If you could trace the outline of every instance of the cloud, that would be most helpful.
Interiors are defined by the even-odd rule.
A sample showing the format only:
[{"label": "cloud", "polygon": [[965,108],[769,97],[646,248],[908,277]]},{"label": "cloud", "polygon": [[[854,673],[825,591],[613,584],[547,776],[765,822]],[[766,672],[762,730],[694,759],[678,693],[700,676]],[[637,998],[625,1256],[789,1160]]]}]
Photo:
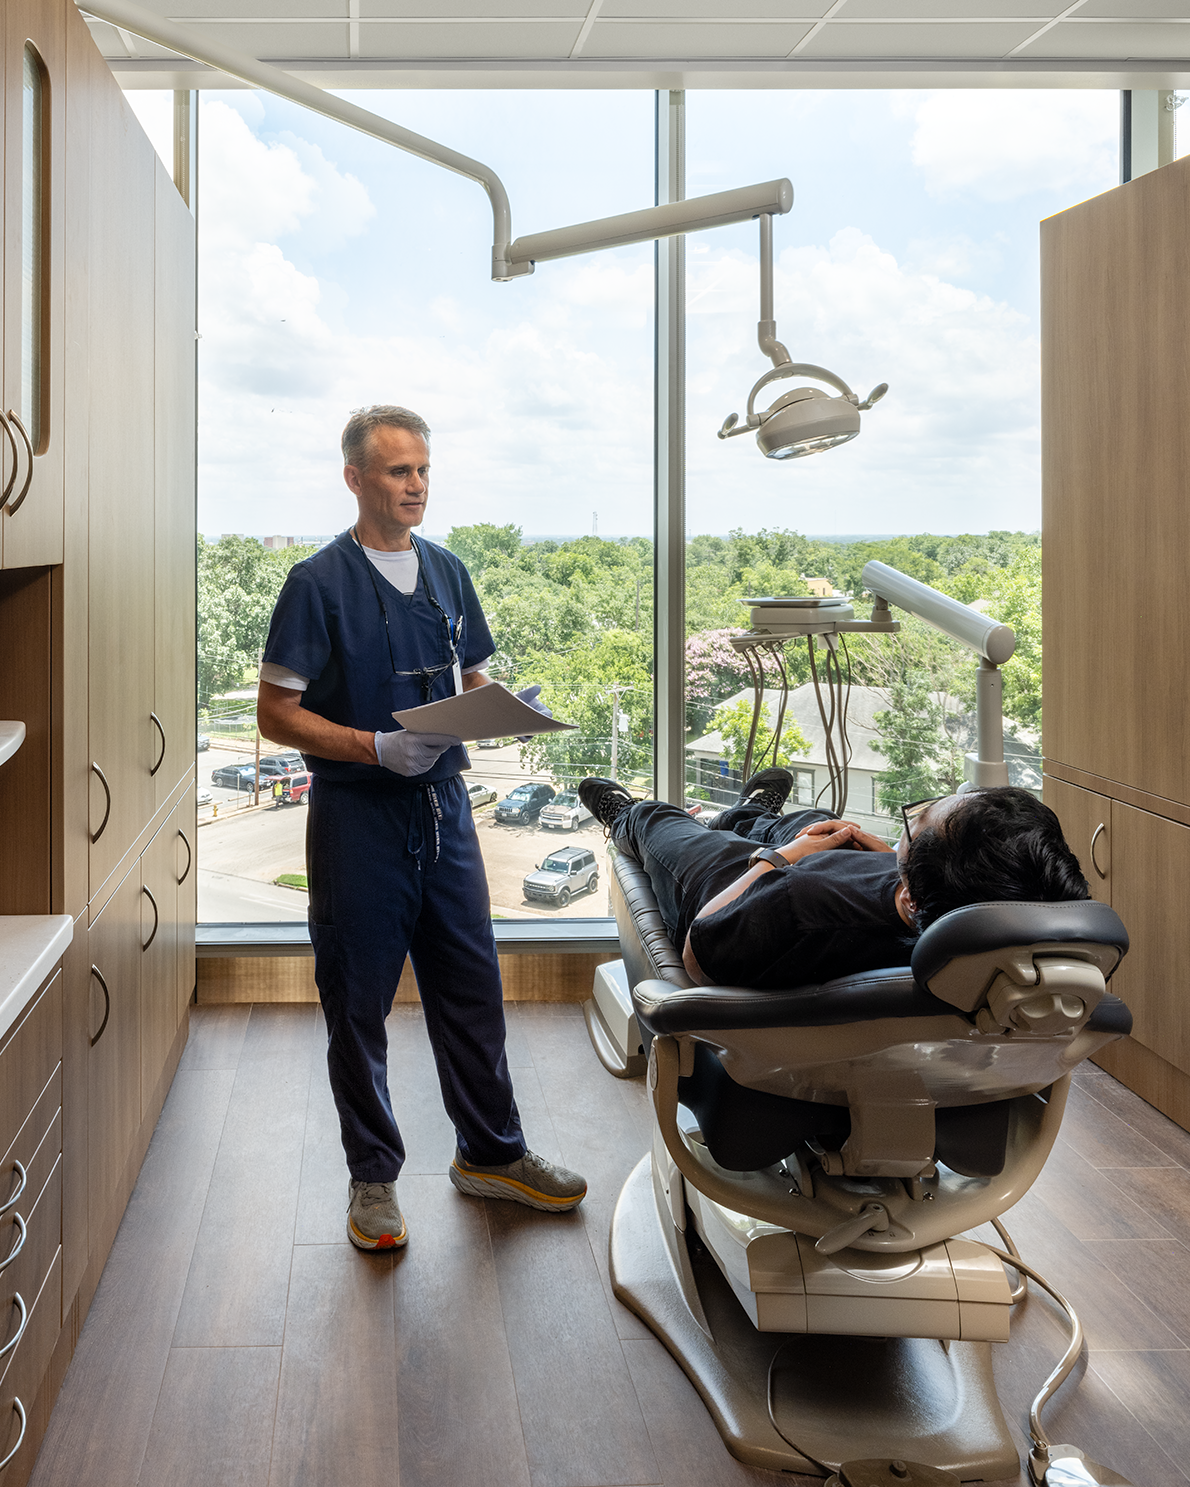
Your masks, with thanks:
[{"label": "cloud", "polygon": [[428,294],[419,282],[383,286],[394,298],[349,332],[331,321],[327,302],[371,303],[368,284],[340,286],[298,268],[282,247],[299,234],[303,257],[367,228],[373,207],[361,183],[339,171],[317,148],[291,134],[269,144],[256,138],[237,110],[217,101],[203,106],[204,191],[202,224],[200,524],[206,532],[323,533],[341,529],[354,512],[340,475],[338,440],[348,409],[375,401],[400,401],[423,411],[434,427],[434,494],[427,531],[479,520],[516,521],[532,532],[585,530],[591,506],[602,509],[602,530],[636,530],[650,522],[652,413],[651,254],[646,248],[547,265],[532,280],[459,292],[445,272]]},{"label": "cloud", "polygon": [[1070,198],[1098,193],[1118,183],[1119,94],[1114,91],[943,90],[926,96],[905,94],[893,105],[898,112],[910,111],[917,124],[912,141],[912,162],[923,173],[928,193],[940,198],[966,192],[993,202],[1007,202],[1038,191],[1056,191]]},{"label": "cloud", "polygon": [[[878,381],[890,383],[889,396],[864,417],[861,438],[841,449],[786,466],[760,459],[749,436],[720,444],[712,434],[728,411],[743,413],[748,390],[765,368],[748,321],[755,315],[757,263],[743,254],[701,261],[692,271],[688,432],[688,501],[694,530],[724,530],[737,521],[713,520],[722,484],[730,482],[733,506],[746,525],[778,524],[814,531],[962,530],[1009,524],[1037,525],[1039,347],[1028,317],[1008,305],[898,260],[867,235],[848,227],[826,245],[785,250],[775,266],[776,328],[795,360],[821,364],[841,375],[861,397]],[[699,297],[702,277],[719,280],[717,289]],[[757,398],[761,409],[782,389],[780,383]]]}]

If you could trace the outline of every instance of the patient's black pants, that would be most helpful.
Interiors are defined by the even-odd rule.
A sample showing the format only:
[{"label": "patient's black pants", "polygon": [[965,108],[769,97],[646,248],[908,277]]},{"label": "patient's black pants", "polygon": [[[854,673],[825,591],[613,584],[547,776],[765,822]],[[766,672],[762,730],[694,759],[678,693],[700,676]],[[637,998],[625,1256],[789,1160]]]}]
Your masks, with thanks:
[{"label": "patient's black pants", "polygon": [[647,871],[663,919],[676,947],[684,945],[689,926],[703,905],[739,877],[757,845],[784,846],[809,824],[834,819],[829,811],[806,809],[779,816],[753,804],[731,807],[705,826],[671,803],[648,800],[634,804],[619,816],[612,829],[613,841],[628,848]]}]

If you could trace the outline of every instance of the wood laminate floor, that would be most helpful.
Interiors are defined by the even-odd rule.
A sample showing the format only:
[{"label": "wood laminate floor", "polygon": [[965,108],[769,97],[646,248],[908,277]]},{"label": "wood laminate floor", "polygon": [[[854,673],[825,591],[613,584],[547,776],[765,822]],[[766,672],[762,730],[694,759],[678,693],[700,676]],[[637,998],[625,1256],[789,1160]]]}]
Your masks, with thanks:
[{"label": "wood laminate floor", "polygon": [[[361,1255],[344,1238],[346,1176],[324,1069],[324,1027],[317,1006],[193,1007],[188,1045],[68,1373],[32,1480],[36,1487],[567,1487],[724,1487],[803,1480],[747,1469],[728,1455],[693,1389],[660,1343],[609,1294],[606,1233],[619,1187],[648,1145],[649,1111],[643,1081],[614,1081],[597,1063],[577,1005],[510,1005],[508,1053],[530,1145],[588,1176],[590,1197],[564,1217],[459,1196],[444,1176],[454,1151],[418,1006],[397,1006],[390,1021],[392,1089],[410,1155],[398,1188],[412,1238],[401,1255]],[[1190,1137],[1092,1065],[1079,1072],[1061,1138],[1038,1184],[1005,1219],[1023,1255],[1072,1299],[1086,1328],[1088,1352],[1045,1417],[1054,1441],[1072,1441],[1143,1487],[1190,1482]],[[1030,1398],[1065,1345],[1065,1331],[1050,1301],[1036,1294],[1015,1310],[1012,1343],[996,1349],[1000,1397],[1021,1442]]]}]

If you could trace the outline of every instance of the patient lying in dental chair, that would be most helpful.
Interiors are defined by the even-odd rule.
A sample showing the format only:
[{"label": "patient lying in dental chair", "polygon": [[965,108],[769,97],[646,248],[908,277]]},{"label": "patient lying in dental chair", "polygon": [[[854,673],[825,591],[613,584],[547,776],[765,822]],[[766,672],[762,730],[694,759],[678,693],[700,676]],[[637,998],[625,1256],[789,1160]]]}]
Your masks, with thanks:
[{"label": "patient lying in dental chair", "polygon": [[768,769],[747,780],[735,805],[705,827],[676,806],[653,800],[635,802],[620,784],[593,777],[580,783],[579,795],[618,846],[636,857],[648,873],[663,920],[691,978],[699,984],[779,989],[821,982],[864,971],[909,964],[916,936],[941,915],[964,905],[997,901],[1054,902],[1089,898],[1088,885],[1052,811],[1025,790],[1002,786],[913,803],[902,808],[904,829],[895,849],[857,825],[816,809],[781,814],[794,780],[784,769]]}]

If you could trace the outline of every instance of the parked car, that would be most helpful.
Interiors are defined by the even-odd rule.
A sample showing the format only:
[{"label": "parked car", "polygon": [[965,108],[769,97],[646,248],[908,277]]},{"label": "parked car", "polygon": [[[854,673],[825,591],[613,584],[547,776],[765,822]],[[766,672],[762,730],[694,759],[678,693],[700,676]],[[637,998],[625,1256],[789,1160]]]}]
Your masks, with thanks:
[{"label": "parked car", "polygon": [[496,801],[498,797],[498,792],[489,786],[476,782],[468,786],[468,796],[473,809],[477,809],[482,806]]},{"label": "parked car", "polygon": [[308,803],[309,797],[311,777],[308,772],[303,771],[288,775],[279,780],[280,790],[279,801],[284,804],[293,804]]},{"label": "parked car", "polygon": [[496,805],[494,814],[497,821],[527,824],[537,820],[541,810],[555,795],[553,788],[544,784],[525,784],[518,787]]},{"label": "parked car", "polygon": [[494,749],[500,747],[504,743],[504,739],[490,738],[476,740],[477,749]]},{"label": "parked car", "polygon": [[574,831],[584,822],[592,819],[592,814],[582,802],[575,791],[567,791],[559,794],[542,809],[539,818],[542,828]]},{"label": "parked car", "polygon": [[196,748],[198,752],[208,751],[210,745],[210,737],[201,733],[197,735]]},{"label": "parked car", "polygon": [[213,793],[209,788],[201,787],[196,791],[196,804],[200,806],[213,803]]},{"label": "parked car", "polygon": [[260,760],[260,767],[262,779],[267,776],[271,777],[294,774],[305,769],[304,760],[299,752],[287,752],[282,754],[262,756]]},{"label": "parked car", "polygon": [[589,849],[566,847],[551,853],[534,872],[527,875],[523,881],[523,893],[527,900],[548,902],[560,908],[566,908],[577,893],[596,890],[598,883],[598,868],[593,852]]},{"label": "parked car", "polygon": [[253,790],[255,785],[255,769],[253,764],[223,765],[212,772],[211,781],[214,786],[238,791]]}]

